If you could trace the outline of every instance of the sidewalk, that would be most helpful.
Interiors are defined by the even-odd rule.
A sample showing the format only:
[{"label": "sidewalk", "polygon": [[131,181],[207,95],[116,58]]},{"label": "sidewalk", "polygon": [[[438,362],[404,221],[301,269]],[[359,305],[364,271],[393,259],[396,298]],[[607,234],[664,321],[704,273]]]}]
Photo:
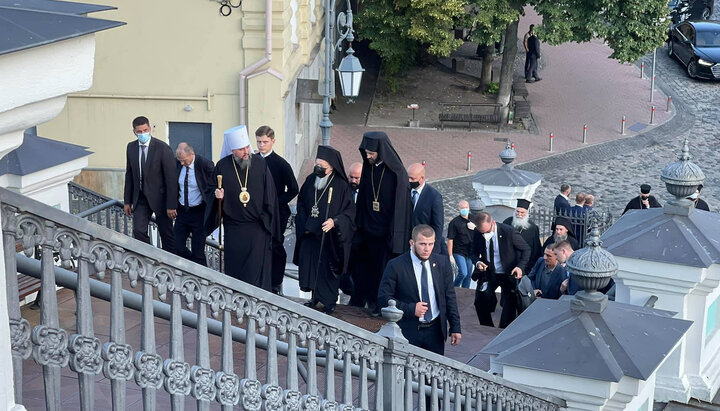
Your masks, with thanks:
[{"label": "sidewalk", "polygon": [[[544,62],[541,81],[527,85],[534,119],[540,134],[495,132],[469,132],[458,129],[442,131],[431,129],[391,128],[369,128],[361,125],[337,124],[332,129],[331,145],[342,152],[346,167],[360,159],[358,149],[363,133],[369,130],[383,130],[388,134],[395,148],[406,165],[425,160],[430,181],[471,174],[480,170],[499,166],[498,153],[505,147],[505,142],[494,140],[509,138],[514,145],[518,155],[516,163],[525,162],[607,141],[630,137],[649,130],[669,120],[675,111],[666,112],[667,97],[655,88],[654,103],[650,102],[650,82],[647,76],[651,70],[646,66],[646,77],[642,79],[636,66],[620,63],[608,58],[612,51],[599,39],[583,44],[569,43],[554,47],[545,44],[541,46]],[[540,24],[540,19],[531,8],[520,21],[518,37],[521,42],[529,24]],[[626,135],[620,135],[621,117],[626,116]],[[582,144],[583,124],[588,125],[587,144]],[[472,164],[470,172],[466,170],[468,150],[472,152]],[[649,124],[652,104],[656,106],[654,125]],[[549,133],[554,133],[553,152],[549,151]],[[521,64],[524,58],[517,58],[517,64]],[[518,53],[525,54],[520,44]]]}]

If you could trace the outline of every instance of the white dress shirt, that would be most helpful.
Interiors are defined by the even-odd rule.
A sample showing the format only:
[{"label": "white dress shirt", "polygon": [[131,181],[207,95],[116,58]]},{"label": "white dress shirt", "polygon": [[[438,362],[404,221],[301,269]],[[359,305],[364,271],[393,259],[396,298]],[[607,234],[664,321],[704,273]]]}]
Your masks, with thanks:
[{"label": "white dress shirt", "polygon": [[[194,207],[200,205],[202,202],[202,197],[197,182],[194,167],[194,158],[189,167],[188,189],[188,197],[189,207]],[[179,186],[179,203],[184,206],[184,183],[185,177],[188,167],[182,166],[178,180]]]},{"label": "white dress shirt", "polygon": [[418,200],[419,202],[419,198],[423,189],[425,185],[426,184],[423,184],[414,189],[411,189],[411,199],[412,201],[413,193],[413,192],[417,192],[417,200],[413,206],[413,210],[414,210],[417,203]]},{"label": "white dress shirt", "polygon": [[[429,298],[430,300],[428,305],[432,311],[432,317],[431,321],[436,319],[439,314],[439,310],[432,277],[432,273],[429,260],[425,260],[423,263],[425,266],[427,273],[427,277],[428,285],[427,283]],[[422,301],[421,266],[421,262],[412,249],[410,253],[419,295],[419,300]],[[425,322],[424,318],[420,318],[419,322]]]},{"label": "white dress shirt", "polygon": [[490,240],[486,240],[486,252],[490,253],[489,252],[490,246],[490,241],[494,242],[493,243],[493,248],[494,256],[488,256],[488,260],[489,262],[491,257],[494,264],[496,274],[504,274],[505,272],[501,262],[499,247],[498,239],[497,224],[495,224],[492,237]]}]

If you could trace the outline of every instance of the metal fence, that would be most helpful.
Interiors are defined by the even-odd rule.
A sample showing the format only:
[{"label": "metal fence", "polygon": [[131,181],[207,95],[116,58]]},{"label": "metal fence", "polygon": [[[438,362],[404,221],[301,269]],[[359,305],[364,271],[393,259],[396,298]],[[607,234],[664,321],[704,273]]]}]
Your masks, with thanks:
[{"label": "metal fence", "polygon": [[[81,410],[96,409],[96,375],[102,372],[111,384],[111,403],[101,405],[117,410],[126,410],[128,389],[141,389],[143,409],[184,409],[186,398],[194,400],[199,410],[206,410],[216,401],[227,411],[239,404],[246,410],[350,410],[359,409],[394,410],[425,410],[426,400],[432,410],[489,410],[556,410],[566,405],[563,400],[512,383],[462,363],[403,343],[396,322],[403,313],[391,307],[382,312],[389,321],[377,335],[158,249],[101,226],[0,187],[4,254],[16,403],[23,404],[23,366],[30,358],[42,367],[46,409],[61,409],[62,394],[71,383],[78,390]],[[23,252],[30,255],[37,245],[43,250],[37,273],[42,283],[41,321],[33,327],[21,314],[17,296],[18,261],[24,264]],[[72,332],[63,328],[59,316],[56,285],[75,285],[76,325]],[[110,312],[109,335],[95,334],[92,296],[107,301],[102,309]],[[125,306],[141,311],[141,337],[139,342],[126,340]],[[185,357],[184,327],[195,328],[195,355]],[[169,404],[158,403],[158,390],[169,393]],[[222,357],[217,370],[211,368],[210,355]],[[155,330],[165,317],[170,333]],[[211,345],[209,334],[220,334],[222,343]],[[54,251],[59,257],[62,270],[53,261]],[[166,345],[170,348],[159,353],[156,347]],[[264,366],[265,376],[258,375],[257,369]],[[335,392],[336,379],[340,385],[340,396]],[[124,283],[140,292],[123,289]],[[94,279],[107,277],[109,284]],[[317,380],[324,376],[323,390]],[[107,293],[99,293],[100,283]],[[60,270],[66,274],[60,283]]]},{"label": "metal fence", "polygon": [[554,222],[558,216],[564,217],[569,219],[573,227],[573,231],[579,242],[581,247],[584,246],[583,241],[589,232],[592,220],[596,220],[598,224],[598,228],[601,235],[614,224],[614,218],[611,213],[603,211],[597,211],[593,210],[583,214],[563,213],[556,214],[554,209],[533,206],[530,210],[529,215],[531,220],[538,226],[541,238],[547,238],[553,234]]}]

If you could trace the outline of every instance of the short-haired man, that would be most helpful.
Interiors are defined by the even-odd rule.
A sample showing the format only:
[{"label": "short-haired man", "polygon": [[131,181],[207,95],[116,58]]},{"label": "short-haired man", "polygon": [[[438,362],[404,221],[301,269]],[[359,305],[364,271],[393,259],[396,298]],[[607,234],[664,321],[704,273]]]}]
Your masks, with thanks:
[{"label": "short-haired man", "polygon": [[[475,217],[474,223],[480,235],[476,235],[474,252],[481,259],[476,264],[476,270],[473,274],[473,278],[483,285],[477,287],[474,303],[477,315],[481,325],[494,326],[491,313],[494,309],[493,298],[488,298],[486,291],[493,292],[500,285],[502,292],[503,311],[501,315],[500,328],[505,328],[516,318],[518,308],[514,292],[517,282],[523,275],[523,268],[527,266],[530,255],[530,248],[517,231],[510,226],[496,222],[487,212],[479,212]],[[482,284],[481,277],[485,281],[488,285]]]},{"label": "short-haired man", "polygon": [[452,272],[448,259],[432,253],[435,243],[435,233],[432,227],[425,225],[418,225],[412,230],[410,244],[411,250],[389,261],[383,274],[378,293],[378,304],[382,307],[387,306],[390,299],[396,300],[397,308],[403,312],[403,317],[398,323],[404,335],[411,344],[444,356],[444,344],[449,332],[452,346],[459,344],[462,337],[459,312],[452,280]]},{"label": "short-haired man", "polygon": [[537,261],[533,268],[527,276],[532,282],[536,298],[557,299],[564,293],[561,290],[561,285],[567,278],[567,274],[563,265],[559,264],[554,252],[555,243],[545,249],[543,257]]},{"label": "short-haired man", "polygon": [[351,164],[348,171],[348,175],[349,183],[353,193],[353,201],[356,202],[357,200],[358,191],[361,178],[363,164],[360,162],[356,162]]},{"label": "short-haired man", "polygon": [[[559,265],[565,267],[567,261],[573,253],[574,249],[568,241],[564,240],[554,244],[553,243],[552,250]],[[570,273],[566,271],[566,277],[561,284],[560,289],[561,293],[565,293],[573,296],[578,290],[577,286],[571,281]]]},{"label": "short-haired man", "polygon": [[442,236],[444,223],[444,211],[442,195],[433,187],[426,182],[426,171],[424,166],[419,163],[414,163],[409,166],[407,170],[412,204],[413,206],[412,225],[415,226],[422,224],[430,225],[435,231],[436,245],[433,250],[433,253],[447,255],[447,249],[444,240]]},{"label": "short-haired man", "polygon": [[647,184],[642,184],[640,187],[640,195],[630,200],[626,206],[622,214],[624,215],[627,211],[634,209],[640,209],[659,208],[663,206],[661,204],[654,196],[650,195],[651,186]]},{"label": "short-haired man", "polygon": [[[179,256],[189,259],[201,265],[206,265],[205,246],[206,235],[204,224],[204,218],[207,204],[213,202],[212,196],[217,184],[213,179],[214,163],[210,160],[195,154],[193,147],[182,141],[176,149],[179,195],[178,201],[179,205],[178,212],[174,227],[174,234],[176,241],[176,251]],[[191,236],[191,251],[187,249],[187,238]]]},{"label": "short-haired man", "polygon": [[175,252],[175,243],[172,220],[177,216],[178,190],[176,162],[171,148],[165,142],[151,136],[151,127],[147,117],[141,116],[135,118],[132,123],[133,130],[136,140],[128,143],[126,153],[126,167],[124,191],[124,211],[127,216],[133,215],[133,234],[134,238],[149,244],[148,225],[153,214],[155,215],[164,251]]},{"label": "short-haired man", "polygon": [[584,207],[587,197],[586,193],[579,192],[575,197],[575,205],[571,209],[571,216],[573,220],[572,229],[579,244],[583,243],[585,231],[586,230],[585,223],[585,218],[586,212]]},{"label": "short-haired man", "polygon": [[585,202],[583,206],[585,213],[591,212],[594,206],[594,201],[595,197],[591,194],[587,194],[585,198]]},{"label": "short-haired man", "polygon": [[457,287],[469,288],[474,265],[472,256],[473,240],[475,230],[475,226],[469,219],[469,214],[470,210],[468,201],[462,200],[458,203],[459,215],[452,219],[448,225],[447,246],[448,250],[448,254],[451,264],[457,266],[458,273],[454,281],[454,286]]},{"label": "short-haired man", "polygon": [[264,158],[273,180],[278,200],[280,236],[273,239],[272,254],[273,259],[271,281],[272,291],[277,294],[282,294],[282,285],[287,257],[286,251],[284,247],[284,235],[291,212],[289,204],[298,194],[299,190],[297,181],[291,166],[286,160],[272,150],[276,140],[274,130],[270,127],[265,125],[258,128],[255,133],[258,148],[260,156]]},{"label": "short-haired man", "polygon": [[571,185],[564,183],[560,187],[560,193],[556,197],[554,203],[554,209],[555,215],[570,216],[571,207],[569,201],[569,196],[571,192]]}]

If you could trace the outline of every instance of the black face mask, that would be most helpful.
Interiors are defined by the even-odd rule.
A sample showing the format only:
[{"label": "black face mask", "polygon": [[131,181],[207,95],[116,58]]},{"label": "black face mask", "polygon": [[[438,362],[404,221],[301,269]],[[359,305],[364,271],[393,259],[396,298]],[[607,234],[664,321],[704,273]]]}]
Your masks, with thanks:
[{"label": "black face mask", "polygon": [[317,176],[321,178],[326,176],[327,169],[326,168],[319,165],[315,165],[313,171],[313,173]]},{"label": "black face mask", "polygon": [[350,183],[350,186],[353,191],[358,189],[358,184],[356,183]]},{"label": "black face mask", "polygon": [[420,184],[419,181],[414,181],[416,182],[409,182],[409,185],[411,189],[415,189],[419,187]]}]

